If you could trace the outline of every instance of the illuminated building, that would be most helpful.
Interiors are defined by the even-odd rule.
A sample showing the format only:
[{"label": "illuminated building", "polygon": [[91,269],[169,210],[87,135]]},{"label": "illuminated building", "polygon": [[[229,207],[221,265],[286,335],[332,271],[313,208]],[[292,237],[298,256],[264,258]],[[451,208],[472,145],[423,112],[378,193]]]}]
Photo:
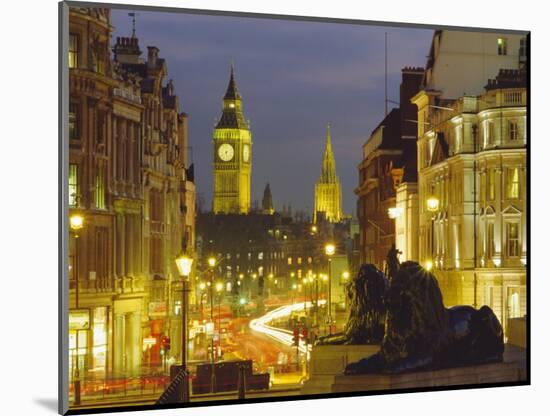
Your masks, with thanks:
[{"label": "illuminated building", "polygon": [[[297,222],[276,212],[272,214],[265,214],[258,212],[252,212],[246,215],[202,213],[197,216],[197,235],[201,242],[201,251],[198,255],[204,265],[209,256],[214,255],[217,259],[217,275],[232,284],[232,288],[236,291],[238,287],[236,283],[239,275],[243,275],[240,288],[255,297],[260,293],[260,285],[264,286],[263,295],[279,290],[289,289],[298,277],[302,277],[311,269],[317,272],[324,265],[319,261],[324,241],[321,235],[311,233],[311,224],[307,222]],[[258,275],[256,281],[252,278],[254,274]],[[273,279],[267,280],[271,274]]]},{"label": "illuminated building", "polygon": [[319,179],[315,186],[314,213],[314,223],[317,223],[321,218],[329,222],[340,222],[343,216],[342,209],[342,203],[341,184],[336,172],[336,166],[331,141],[331,135],[330,126],[328,126],[326,140],[325,149],[322,163],[321,174]]},{"label": "illuminated building", "polygon": [[[462,97],[453,100],[441,98],[439,91],[423,90],[411,100],[418,106],[419,120],[425,121],[418,124],[418,185],[420,206],[419,229],[419,255],[422,262],[431,262],[441,286],[446,305],[469,304],[479,307],[486,304],[494,310],[506,329],[508,318],[522,317],[526,312],[526,275],[525,264],[527,255],[526,166],[527,125],[526,118],[526,73],[518,58],[517,69],[499,70],[485,85],[483,94]],[[437,202],[429,211],[426,202],[430,198]],[[494,50],[501,48],[495,35]]]},{"label": "illuminated building", "polygon": [[[172,340],[169,354],[176,356],[181,349],[181,318],[177,318],[181,311],[181,302],[177,290],[180,279],[174,260],[184,249],[192,249],[194,240],[194,206],[195,190],[193,180],[193,167],[187,167],[187,115],[179,112],[179,98],[175,94],[172,79],[165,83],[168,70],[165,60],[159,57],[159,48],[148,46],[147,61],[142,60],[137,37],[130,38],[118,38],[114,49],[116,62],[120,65],[120,72],[140,78],[140,97],[143,104],[142,129],[143,133],[139,153],[135,152],[130,160],[142,160],[141,170],[143,202],[142,221],[135,240],[124,229],[123,224],[117,233],[124,241],[141,241],[142,248],[132,259],[143,266],[141,274],[144,278],[147,310],[142,311],[143,338],[154,338],[157,342],[147,349],[144,359],[147,365],[157,365],[161,363],[160,338],[167,335]],[[124,257],[118,261],[124,264]]]},{"label": "illuminated building", "polygon": [[[178,112],[179,104],[171,83],[162,86],[166,71],[165,61],[157,57],[158,49],[150,47],[147,62],[142,62],[137,37],[119,38],[115,46],[116,60],[112,60],[110,53],[111,25],[109,8],[70,8],[69,47],[69,158],[68,177],[69,215],[80,214],[83,219],[83,228],[69,234],[69,332],[70,376],[72,380],[77,360],[81,379],[85,382],[90,377],[137,376],[143,365],[154,362],[155,345],[143,343],[143,339],[154,337],[153,326],[168,335],[169,317],[175,313],[169,283],[178,276],[173,259],[182,250],[182,242],[192,247],[194,239],[194,189],[192,168],[187,168],[186,153],[187,146],[186,115]],[[179,335],[175,336],[172,345],[176,354]],[[176,335],[177,327],[172,326],[172,333]]]},{"label": "illuminated building", "polygon": [[242,98],[236,85],[233,66],[232,65],[229,83],[223,99],[223,107],[222,114],[215,127],[213,134],[213,213],[248,213],[250,209],[251,187],[252,139],[249,123],[244,117],[242,107]]},{"label": "illuminated building", "polygon": [[274,211],[272,196],[270,186],[267,182],[264,192],[262,200],[262,213],[270,215],[274,214],[275,210]]},{"label": "illuminated building", "polygon": [[[360,230],[360,257],[362,262],[375,264],[379,269],[384,270],[387,253],[396,239],[396,232],[401,235],[406,225],[402,222],[409,217],[401,214],[411,214],[408,210],[413,209],[413,218],[417,218],[417,214],[414,210],[414,202],[408,194],[416,195],[416,123],[416,107],[410,102],[410,98],[417,93],[424,72],[423,68],[404,67],[402,71],[402,80],[400,90],[400,106],[391,110],[388,114],[373,131],[363,146],[363,161],[358,165],[359,177],[359,186],[354,190],[358,198],[357,207]],[[418,243],[415,238],[408,241],[399,238],[397,247],[405,255],[402,259],[415,259],[415,249]],[[402,200],[407,201],[403,207]]]},{"label": "illuminated building", "polygon": [[[111,153],[113,141],[111,92],[119,83],[112,76],[109,46],[111,25],[109,8],[71,8],[69,34],[69,161],[68,172],[69,216],[77,213],[84,218],[83,227],[76,233],[70,232],[69,249],[69,377],[72,380],[78,367],[81,379],[85,380],[90,371],[104,375],[112,370],[112,356],[108,355],[113,349],[112,325],[115,299],[119,282],[114,270],[115,254],[112,242],[115,234],[115,198],[111,192],[114,182],[112,173],[115,166]],[[128,312],[139,311],[139,302],[134,307],[129,307]],[[76,347],[78,338],[78,352]]]}]

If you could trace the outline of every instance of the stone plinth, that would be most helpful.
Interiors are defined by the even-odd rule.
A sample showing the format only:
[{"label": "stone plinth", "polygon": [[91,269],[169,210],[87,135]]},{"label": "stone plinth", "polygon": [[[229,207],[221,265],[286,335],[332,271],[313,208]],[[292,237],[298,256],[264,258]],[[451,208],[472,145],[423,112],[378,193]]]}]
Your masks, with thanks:
[{"label": "stone plinth", "polygon": [[301,391],[302,394],[313,394],[330,393],[333,384],[335,376],[342,374],[347,364],[361,359],[371,355],[379,351],[379,345],[325,345],[321,346],[314,346],[312,350],[309,365],[309,378],[304,384]]},{"label": "stone plinth", "polygon": [[415,372],[398,375],[385,375],[381,374],[371,375],[358,375],[352,376],[340,375],[334,376],[334,382],[330,391],[335,393],[350,392],[358,392],[431,387],[454,386],[476,384],[527,381],[527,375],[525,365],[525,351],[514,347],[508,347],[502,363],[489,364],[440,370]]},{"label": "stone plinth", "polygon": [[526,348],[527,344],[526,327],[526,318],[525,317],[521,318],[513,318],[508,320],[507,331],[508,339],[508,343],[516,346],[522,348]]}]

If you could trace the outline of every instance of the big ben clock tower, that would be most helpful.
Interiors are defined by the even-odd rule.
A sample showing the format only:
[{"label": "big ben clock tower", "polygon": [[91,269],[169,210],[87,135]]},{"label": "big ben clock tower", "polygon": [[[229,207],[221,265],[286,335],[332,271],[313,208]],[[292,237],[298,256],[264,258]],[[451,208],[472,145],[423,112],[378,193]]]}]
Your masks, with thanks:
[{"label": "big ben clock tower", "polygon": [[250,209],[251,152],[252,138],[248,123],[243,116],[242,107],[242,98],[236,86],[233,66],[231,66],[230,80],[223,101],[223,109],[222,114],[213,132],[213,213],[248,213]]}]

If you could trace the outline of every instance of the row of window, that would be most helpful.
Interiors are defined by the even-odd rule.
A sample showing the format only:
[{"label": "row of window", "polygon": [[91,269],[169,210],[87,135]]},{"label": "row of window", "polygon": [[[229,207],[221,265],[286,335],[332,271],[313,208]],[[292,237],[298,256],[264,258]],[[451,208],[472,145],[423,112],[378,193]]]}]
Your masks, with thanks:
[{"label": "row of window", "polygon": [[[519,226],[518,222],[510,222],[506,224],[506,251],[507,257],[512,258],[516,258],[520,257],[520,249]],[[487,230],[486,239],[487,243],[486,250],[486,254],[488,258],[493,258],[495,254],[495,247],[494,224],[492,221],[487,224]]]},{"label": "row of window", "polygon": [[[89,47],[91,69],[96,72],[103,74],[106,72],[106,59],[108,59],[107,44],[100,42],[92,42]],[[79,35],[74,33],[69,33],[68,62],[69,68],[77,68],[81,67],[81,39]]]},{"label": "row of window", "polygon": [[[484,138],[484,147],[489,147],[495,145],[496,138],[495,131],[495,120],[485,120],[483,124]],[[511,142],[515,142],[519,141],[520,137],[519,125],[518,120],[514,119],[512,120],[508,120],[506,125],[505,132],[506,138]]]},{"label": "row of window", "polygon": [[[505,194],[507,199],[518,199],[520,196],[520,185],[519,170],[518,166],[513,168],[508,168],[505,170],[506,174],[505,178],[506,184],[506,189]],[[486,198],[489,200],[494,200],[496,196],[495,194],[496,184],[495,179],[496,173],[496,169],[488,169],[486,177]]]},{"label": "row of window", "polygon": [[[508,55],[508,42],[506,38],[498,38],[497,41],[497,54],[501,56],[505,56]],[[525,38],[521,38],[520,41],[519,55],[522,57],[526,56],[527,43]]]},{"label": "row of window", "polygon": [[[520,235],[520,226],[519,222],[505,222],[505,243],[504,252],[507,258],[519,258],[521,254]],[[485,250],[485,254],[488,259],[492,259],[495,255],[496,251],[495,246],[495,229],[494,222],[488,222],[485,231],[485,239],[486,243]],[[443,229],[438,226],[434,233],[434,247],[437,254],[443,253],[445,250],[445,234]],[[457,224],[455,230],[455,237],[459,242],[461,239],[461,228],[460,224]],[[460,253],[455,253],[458,258]],[[456,246],[457,251],[459,246]]]},{"label": "row of window", "polygon": [[[506,199],[519,199],[521,194],[520,183],[520,167],[505,168],[505,191],[504,195]],[[429,195],[434,195],[439,197],[440,207],[447,207],[447,195],[450,189],[447,181],[442,181],[435,185],[431,185]],[[487,170],[485,186],[486,199],[492,201],[496,199],[496,170],[493,168]],[[453,184],[453,188],[451,194],[451,203],[458,203],[462,202],[462,195],[463,193],[461,176],[455,175],[452,180]],[[422,205],[423,213],[427,207]]]},{"label": "row of window", "polygon": [[[302,264],[303,260],[310,264],[313,262],[312,257],[303,258],[301,257],[287,257],[287,265],[292,265],[295,260],[296,265]],[[283,252],[272,252],[267,255],[272,259],[282,259],[284,255]],[[231,253],[226,253],[224,256],[220,252],[218,257],[225,257],[229,261],[232,257]],[[257,252],[257,260],[264,260],[264,252]],[[253,259],[252,258],[253,253],[249,252],[247,254],[247,258],[249,261]],[[237,261],[241,257],[240,253],[235,253],[234,256]]]},{"label": "row of window", "polygon": [[[94,183],[94,207],[97,209],[106,209],[106,197],[105,174],[105,168],[103,164],[98,164],[96,167],[96,171]],[[68,186],[69,206],[72,207],[78,207],[80,204],[80,200],[79,169],[78,164],[69,164]]]}]

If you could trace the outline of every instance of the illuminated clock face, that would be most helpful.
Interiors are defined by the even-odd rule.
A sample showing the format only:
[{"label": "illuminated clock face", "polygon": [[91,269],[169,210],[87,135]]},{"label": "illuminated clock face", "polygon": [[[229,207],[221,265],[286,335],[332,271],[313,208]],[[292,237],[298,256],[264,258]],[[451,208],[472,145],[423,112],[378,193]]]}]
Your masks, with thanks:
[{"label": "illuminated clock face", "polygon": [[249,145],[244,145],[243,148],[243,158],[244,162],[248,162],[249,161],[250,153],[250,149]]},{"label": "illuminated clock face", "polygon": [[218,155],[221,160],[226,162],[231,160],[232,159],[234,155],[234,151],[233,147],[229,144],[226,143],[221,145],[218,149]]}]

